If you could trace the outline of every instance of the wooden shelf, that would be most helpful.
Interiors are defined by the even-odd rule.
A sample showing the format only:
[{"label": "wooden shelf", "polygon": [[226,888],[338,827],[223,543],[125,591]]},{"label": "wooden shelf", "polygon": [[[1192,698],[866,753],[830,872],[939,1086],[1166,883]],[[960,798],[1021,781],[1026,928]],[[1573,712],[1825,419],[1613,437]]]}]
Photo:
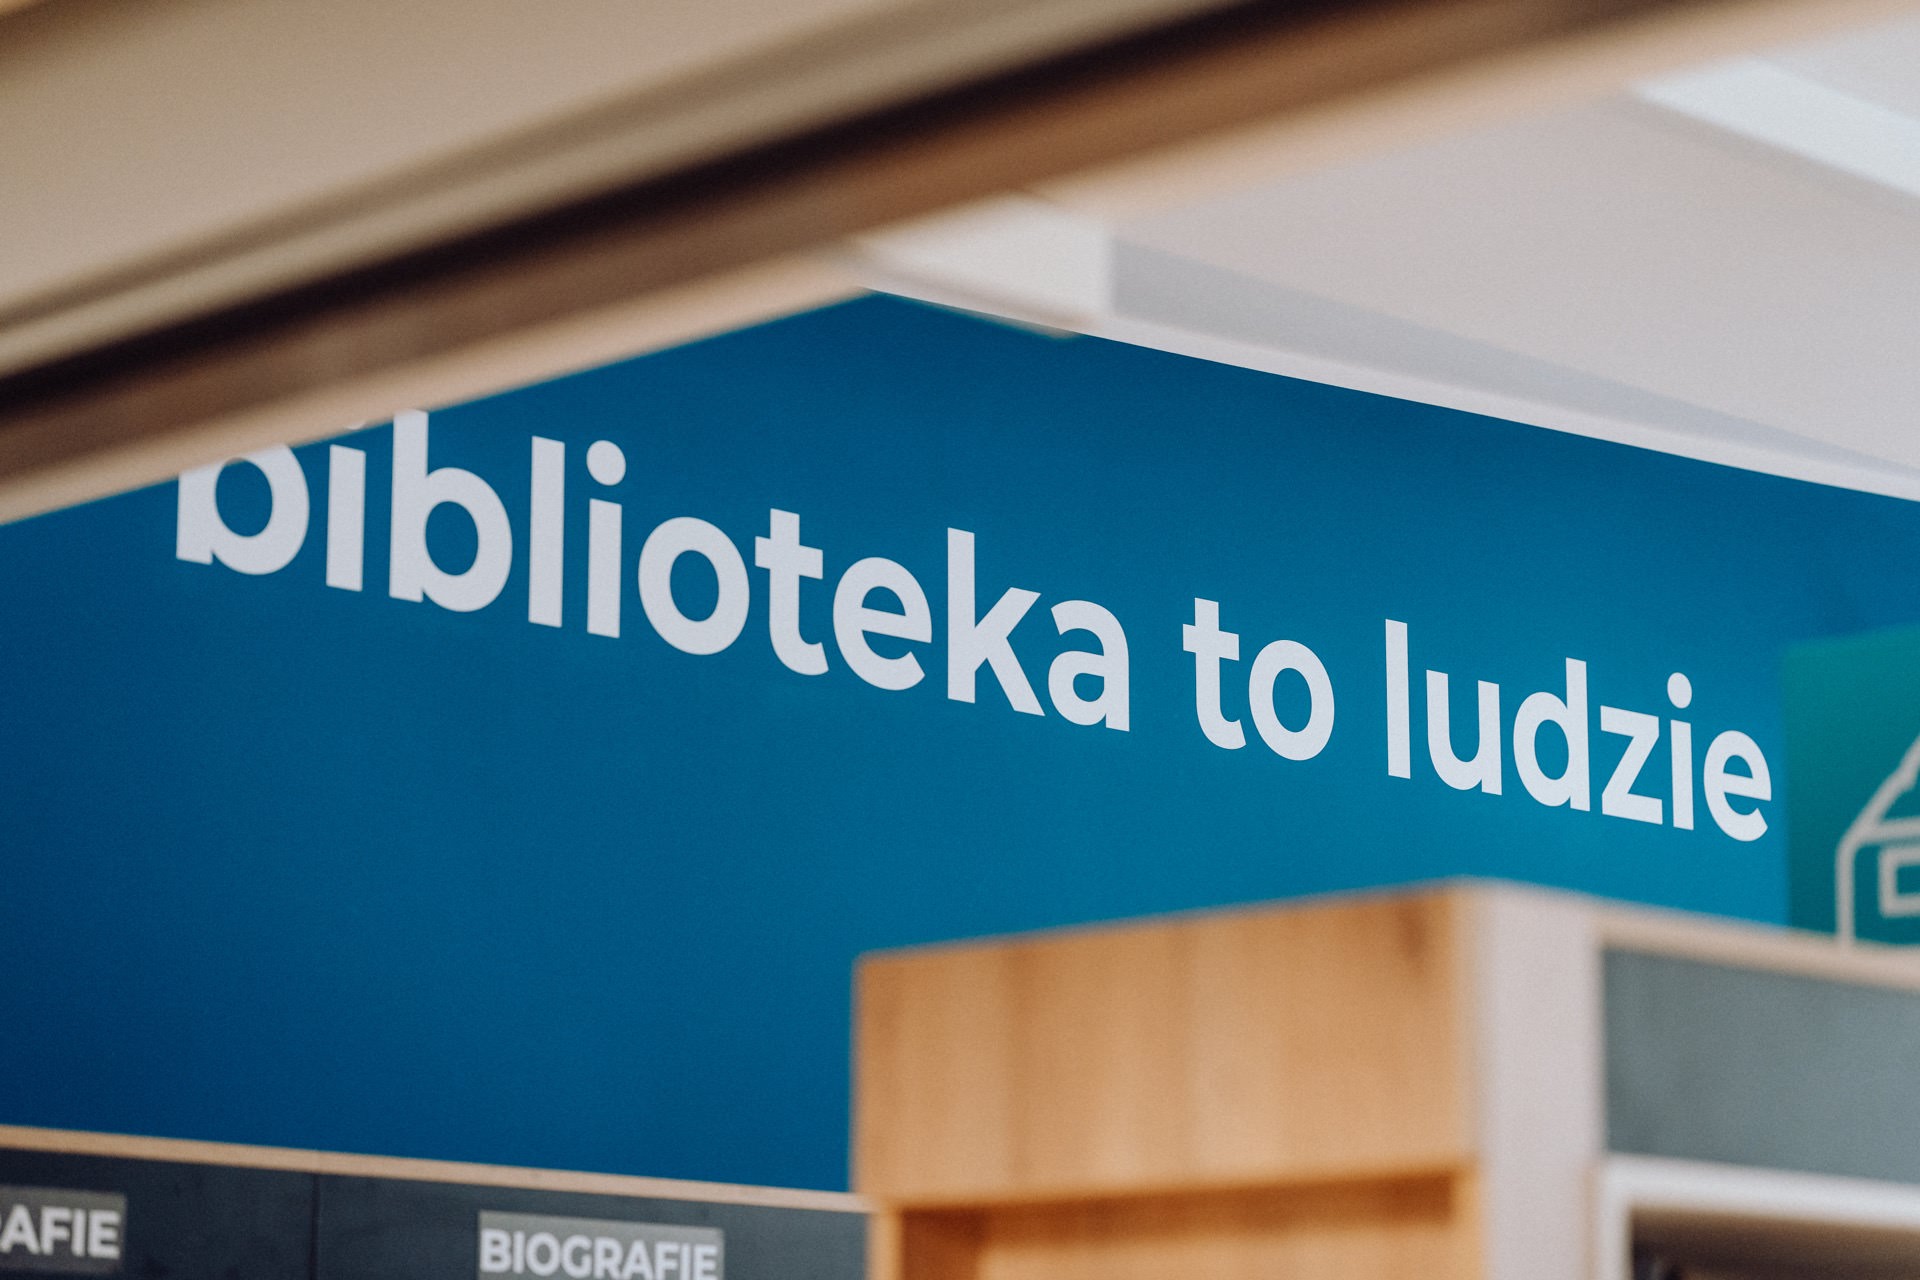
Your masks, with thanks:
[{"label": "wooden shelf", "polygon": [[[1920,1275],[1920,1236],[1905,1219],[1848,1222],[1826,1211],[1870,1185],[1888,1215],[1920,1210],[1920,1090],[1910,1088],[1920,1051],[1920,959],[1788,933],[1500,885],[1462,883],[868,956],[859,977],[856,1185],[874,1204],[874,1280],[1109,1280],[1136,1276],[1625,1278],[1634,1239],[1731,1259],[1724,1226],[1764,1222],[1778,1247],[1831,1247],[1843,1227],[1860,1266],[1897,1256]],[[1726,1188],[1743,1177],[1749,1212],[1657,1200],[1672,1185]]]},{"label": "wooden shelf", "polygon": [[[1348,1275],[1442,1276],[1455,1270],[1461,1195],[1471,1192],[1450,1173],[1155,1194],[1125,1195],[903,1212],[893,1219],[901,1235],[890,1252],[896,1274],[923,1280],[1048,1280],[1060,1276],[1105,1280],[1164,1280],[1165,1276],[1270,1277],[1336,1268]],[[876,1269],[887,1264],[876,1247]]]}]

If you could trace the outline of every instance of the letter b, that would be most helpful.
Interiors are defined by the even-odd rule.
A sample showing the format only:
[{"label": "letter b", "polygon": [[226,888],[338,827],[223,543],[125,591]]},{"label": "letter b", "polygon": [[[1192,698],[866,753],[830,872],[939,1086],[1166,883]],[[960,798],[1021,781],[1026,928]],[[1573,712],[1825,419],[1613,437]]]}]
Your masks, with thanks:
[{"label": "letter b", "polygon": [[[498,596],[508,577],[512,559],[512,530],[503,504],[491,486],[474,473],[450,466],[428,471],[428,422],[426,413],[411,410],[397,416],[394,423],[390,579],[390,596],[419,602],[425,596],[448,610],[467,612],[485,607]],[[447,502],[465,509],[475,528],[476,548],[472,563],[461,573],[447,573],[435,563],[425,541],[428,519],[435,507]]]},{"label": "letter b", "polygon": [[482,1228],[480,1232],[480,1269],[483,1273],[498,1274],[507,1272],[511,1265],[511,1237],[507,1231],[496,1228]]},{"label": "letter b", "polygon": [[251,535],[235,534],[218,511],[217,481],[227,462],[187,471],[179,477],[176,552],[179,560],[205,564],[219,562],[243,574],[258,575],[273,573],[287,566],[299,551],[308,531],[310,498],[305,474],[296,456],[288,446],[279,446],[233,460],[251,464],[263,474],[269,484],[270,512],[265,526]]}]

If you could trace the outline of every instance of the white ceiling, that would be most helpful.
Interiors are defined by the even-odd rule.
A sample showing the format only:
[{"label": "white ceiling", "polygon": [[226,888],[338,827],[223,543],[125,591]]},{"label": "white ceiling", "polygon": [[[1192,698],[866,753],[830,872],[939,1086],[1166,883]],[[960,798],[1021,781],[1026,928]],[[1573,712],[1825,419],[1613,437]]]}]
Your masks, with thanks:
[{"label": "white ceiling", "polygon": [[1803,478],[1920,498],[1920,18],[1690,72],[1567,109],[1115,220],[1022,200],[866,246],[869,278],[890,287],[1195,354],[1405,396]]}]

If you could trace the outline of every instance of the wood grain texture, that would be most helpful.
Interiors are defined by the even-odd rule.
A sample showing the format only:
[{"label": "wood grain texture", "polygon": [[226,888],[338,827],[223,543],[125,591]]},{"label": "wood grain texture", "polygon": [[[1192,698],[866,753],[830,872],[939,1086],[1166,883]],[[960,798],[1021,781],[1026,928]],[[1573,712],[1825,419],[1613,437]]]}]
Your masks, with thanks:
[{"label": "wood grain texture", "polygon": [[907,1212],[898,1232],[905,1256],[894,1274],[901,1280],[1160,1280],[1191,1275],[1214,1280],[1318,1279],[1369,1280],[1416,1276],[1429,1280],[1473,1274],[1474,1254],[1469,1197],[1458,1180],[1438,1176],[1403,1180],[1007,1206],[989,1210]]},{"label": "wood grain texture", "polygon": [[1465,994],[1469,978],[1454,894],[1442,892],[1265,909],[867,958],[859,975],[856,1166],[859,1189],[890,1206],[1001,1203],[1025,1199],[1216,1188],[1464,1169],[1473,1152]]},{"label": "wood grain texture", "polygon": [[1093,1203],[1069,1206],[1013,1209],[987,1215],[977,1274],[980,1280],[1159,1280],[1171,1276],[1204,1276],[1212,1280],[1268,1280],[1272,1277],[1366,1280],[1375,1277],[1444,1277],[1456,1274],[1460,1255],[1451,1185],[1443,1179]]}]

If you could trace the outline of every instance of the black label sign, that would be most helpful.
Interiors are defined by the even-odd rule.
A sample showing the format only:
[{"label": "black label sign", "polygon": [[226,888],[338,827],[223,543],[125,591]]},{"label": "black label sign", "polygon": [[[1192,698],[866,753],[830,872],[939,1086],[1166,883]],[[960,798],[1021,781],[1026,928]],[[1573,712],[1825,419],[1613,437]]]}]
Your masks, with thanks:
[{"label": "black label sign", "polygon": [[51,1151],[0,1149],[0,1276],[120,1276],[159,1280],[311,1280],[316,1188],[313,1174]]},{"label": "black label sign", "polygon": [[866,1216],[854,1208],[735,1203],[339,1175],[0,1147],[0,1279],[90,1275],[162,1280],[632,1280],[864,1280]]},{"label": "black label sign", "polygon": [[321,1178],[315,1280],[863,1280],[865,1276],[866,1216],[858,1211],[632,1197],[542,1189],[329,1176]]}]

